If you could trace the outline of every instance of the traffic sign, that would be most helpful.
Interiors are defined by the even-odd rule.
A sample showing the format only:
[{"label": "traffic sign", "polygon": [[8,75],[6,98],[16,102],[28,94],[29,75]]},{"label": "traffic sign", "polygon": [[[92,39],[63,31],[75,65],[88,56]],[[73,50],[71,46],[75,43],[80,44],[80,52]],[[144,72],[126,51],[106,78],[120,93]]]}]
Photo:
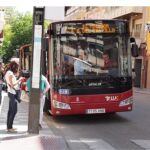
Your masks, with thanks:
[{"label": "traffic sign", "polygon": [[147,23],[145,27],[146,27],[146,31],[150,32],[150,23]]}]

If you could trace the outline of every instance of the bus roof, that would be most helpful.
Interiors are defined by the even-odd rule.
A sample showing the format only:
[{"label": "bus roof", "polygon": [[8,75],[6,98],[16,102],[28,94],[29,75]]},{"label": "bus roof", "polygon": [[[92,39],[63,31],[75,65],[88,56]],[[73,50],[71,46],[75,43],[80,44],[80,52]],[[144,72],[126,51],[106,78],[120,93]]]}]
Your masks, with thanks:
[{"label": "bus roof", "polygon": [[50,31],[52,28],[54,36],[55,35],[72,34],[101,34],[105,33],[122,34],[129,33],[128,22],[126,20],[112,19],[99,19],[95,20],[79,20],[63,21],[55,22],[50,25]]},{"label": "bus roof", "polygon": [[84,22],[82,23],[88,22],[86,23],[90,22],[88,23],[93,22],[100,21],[104,21],[108,22],[106,21],[115,22],[126,22],[124,23],[129,22],[127,20],[119,19],[88,19],[86,20],[71,20],[61,21],[57,21],[50,24],[54,24],[65,23],[77,23],[81,22],[79,23]]}]

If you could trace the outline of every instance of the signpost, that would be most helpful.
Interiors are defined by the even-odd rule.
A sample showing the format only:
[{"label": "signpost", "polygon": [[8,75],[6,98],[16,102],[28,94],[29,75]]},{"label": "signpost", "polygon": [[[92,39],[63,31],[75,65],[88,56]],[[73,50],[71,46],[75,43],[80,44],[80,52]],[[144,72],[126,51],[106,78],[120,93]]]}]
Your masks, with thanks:
[{"label": "signpost", "polygon": [[38,134],[39,132],[39,125],[40,107],[40,91],[41,67],[41,63],[42,45],[43,33],[44,19],[45,7],[34,7],[33,18],[33,29],[32,52],[32,66],[31,83],[30,100],[29,107],[29,111],[28,128],[28,132],[34,134]]},{"label": "signpost", "polygon": [[150,32],[150,23],[147,23],[146,26],[146,31]]}]

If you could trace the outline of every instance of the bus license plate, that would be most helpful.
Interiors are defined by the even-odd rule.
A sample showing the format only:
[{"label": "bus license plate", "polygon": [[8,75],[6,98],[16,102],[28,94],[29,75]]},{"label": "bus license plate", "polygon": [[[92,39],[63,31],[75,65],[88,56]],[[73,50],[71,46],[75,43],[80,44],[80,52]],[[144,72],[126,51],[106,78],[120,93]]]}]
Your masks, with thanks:
[{"label": "bus license plate", "polygon": [[88,114],[101,113],[105,113],[105,108],[100,108],[102,109],[87,109],[86,112]]}]

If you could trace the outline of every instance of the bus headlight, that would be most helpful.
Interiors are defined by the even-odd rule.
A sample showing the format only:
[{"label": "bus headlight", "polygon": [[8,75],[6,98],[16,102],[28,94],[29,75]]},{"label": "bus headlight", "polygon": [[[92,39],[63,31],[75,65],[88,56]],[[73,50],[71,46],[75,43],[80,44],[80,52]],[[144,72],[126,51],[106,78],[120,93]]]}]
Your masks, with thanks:
[{"label": "bus headlight", "polygon": [[70,111],[71,108],[69,104],[61,102],[54,100],[53,101],[53,106],[54,108],[65,109],[69,109]]},{"label": "bus headlight", "polygon": [[120,102],[119,106],[121,107],[122,106],[126,106],[133,103],[133,97],[130,97]]}]

